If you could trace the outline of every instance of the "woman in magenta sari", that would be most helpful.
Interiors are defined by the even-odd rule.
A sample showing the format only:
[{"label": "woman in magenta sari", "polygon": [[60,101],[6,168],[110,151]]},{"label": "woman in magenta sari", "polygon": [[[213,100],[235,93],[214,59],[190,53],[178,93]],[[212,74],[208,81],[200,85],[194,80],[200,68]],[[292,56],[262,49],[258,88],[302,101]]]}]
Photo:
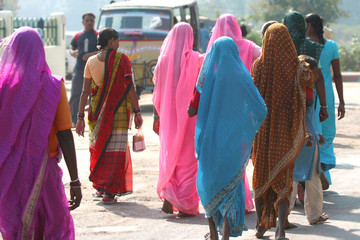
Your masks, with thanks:
[{"label": "woman in magenta sari", "polygon": [[[252,66],[254,61],[261,55],[261,48],[251,41],[242,38],[242,34],[241,29],[237,22],[236,18],[230,14],[223,14],[218,19],[212,33],[207,50],[208,53],[215,40],[223,36],[228,36],[234,40],[239,50],[239,56],[249,73],[251,73]],[[249,185],[248,180],[246,175],[246,171],[244,171],[243,178],[245,189],[245,207],[246,211],[250,211],[255,208],[252,199]]]},{"label": "woman in magenta sari", "polygon": [[199,53],[192,50],[194,40],[192,27],[186,23],[177,23],[169,33],[164,42],[161,48],[158,63],[155,69],[153,81],[155,86],[153,97],[154,109],[154,131],[158,133],[160,138],[160,145],[159,176],[157,188],[157,193],[164,202],[162,210],[167,213],[172,213],[177,210],[179,211],[179,216],[190,215],[196,215],[199,210],[199,198],[196,189],[197,159],[195,157],[195,144],[194,142],[196,119],[190,119],[187,113],[187,107],[192,97],[193,92],[202,60]]},{"label": "woman in magenta sari", "polygon": [[[61,239],[66,240],[75,238],[73,221],[69,211],[79,206],[82,196],[78,177],[74,144],[70,128],[72,127],[70,111],[66,95],[65,85],[61,79],[52,75],[46,62],[44,49],[42,41],[37,31],[31,28],[25,27],[17,30],[14,34],[0,42],[0,175],[0,231],[4,240],[21,239]],[[70,193],[71,197],[70,206],[67,201],[62,182],[62,172],[58,165],[61,155],[60,146],[72,180],[70,184]]]}]

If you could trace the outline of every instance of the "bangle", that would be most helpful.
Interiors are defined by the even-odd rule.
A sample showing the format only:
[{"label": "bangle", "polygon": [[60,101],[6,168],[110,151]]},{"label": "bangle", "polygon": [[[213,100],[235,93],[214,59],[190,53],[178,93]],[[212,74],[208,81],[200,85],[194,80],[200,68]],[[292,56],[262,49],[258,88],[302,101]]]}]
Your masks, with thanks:
[{"label": "bangle", "polygon": [[328,106],[320,106],[320,110],[327,110]]},{"label": "bangle", "polygon": [[70,187],[80,187],[81,185],[81,183],[78,178],[77,181],[73,182],[74,181],[70,182]]},{"label": "bangle", "polygon": [[153,117],[154,121],[159,120],[159,115],[153,115]]},{"label": "bangle", "polygon": [[82,114],[78,113],[77,116],[78,119],[80,120],[84,120],[85,115],[83,112]]},{"label": "bangle", "polygon": [[339,105],[344,106],[345,106],[345,103],[341,102],[340,101]]},{"label": "bangle", "polygon": [[79,178],[76,179],[71,181],[69,182],[72,183],[79,181]]},{"label": "bangle", "polygon": [[141,112],[141,110],[139,109],[137,110],[135,109],[133,110],[134,114],[140,114]]}]

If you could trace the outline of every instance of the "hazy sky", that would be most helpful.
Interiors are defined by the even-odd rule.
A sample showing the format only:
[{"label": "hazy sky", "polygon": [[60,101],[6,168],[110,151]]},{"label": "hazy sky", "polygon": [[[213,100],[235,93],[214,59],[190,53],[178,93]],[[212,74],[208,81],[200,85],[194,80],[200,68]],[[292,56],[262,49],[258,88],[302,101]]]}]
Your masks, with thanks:
[{"label": "hazy sky", "polygon": [[100,8],[110,2],[110,0],[18,0],[19,5],[20,9],[16,12],[18,17],[49,17],[51,13],[56,12],[64,12],[66,17],[66,31],[80,31],[83,27],[81,23],[81,17],[84,12],[92,12],[97,16]]}]

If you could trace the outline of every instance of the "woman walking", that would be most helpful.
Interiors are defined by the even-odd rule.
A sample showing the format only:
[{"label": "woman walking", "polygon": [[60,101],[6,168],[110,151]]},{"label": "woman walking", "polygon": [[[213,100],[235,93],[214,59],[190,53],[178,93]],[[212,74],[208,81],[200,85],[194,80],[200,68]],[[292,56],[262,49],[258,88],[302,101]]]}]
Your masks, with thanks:
[{"label": "woman walking", "polygon": [[[234,40],[238,48],[240,58],[248,71],[251,72],[252,66],[254,61],[260,56],[261,52],[261,48],[253,42],[243,38],[241,29],[237,22],[236,18],[230,14],[224,14],[219,17],[216,23],[215,27],[213,29],[211,37],[208,45],[207,52],[209,51],[215,40],[223,36],[228,36]],[[254,209],[254,206],[247,177],[246,175],[246,171],[244,171],[243,180],[245,188],[246,211],[250,211]]]},{"label": "woman walking", "polygon": [[[319,146],[319,155],[322,165],[322,170],[325,171],[325,175],[331,184],[330,174],[329,170],[335,167],[336,163],[336,158],[334,152],[333,140],[334,140],[336,133],[335,116],[336,118],[335,109],[335,100],[332,80],[331,67],[333,71],[335,84],[339,99],[338,114],[338,120],[342,119],[345,115],[345,104],[343,94],[343,90],[342,77],[340,67],[339,54],[337,44],[333,41],[324,38],[323,21],[321,17],[314,13],[306,15],[305,20],[309,25],[309,27],[306,33],[310,40],[325,45],[321,53],[320,58],[321,70],[324,77],[324,81],[326,96],[327,109],[329,116],[324,122],[316,121],[316,129],[324,138],[325,144]],[[315,98],[315,110],[318,114],[320,110],[320,104],[319,97],[316,93]]]},{"label": "woman walking", "polygon": [[288,213],[289,199],[292,188],[294,163],[304,143],[305,135],[306,97],[305,88],[312,85],[311,78],[311,73],[303,61],[299,62],[296,50],[286,27],[282,24],[274,23],[266,30],[263,40],[263,48],[261,56],[254,62],[253,75],[255,84],[264,98],[268,111],[267,117],[256,136],[254,143],[253,162],[254,166],[253,185],[257,217],[256,237],[262,238],[266,230],[276,226],[276,217],[280,218],[276,231],[276,239],[283,239],[285,235],[285,220]]},{"label": "woman walking", "polygon": [[251,76],[239,57],[239,50],[234,40],[228,37],[221,37],[215,41],[205,59],[198,79],[197,88],[201,95],[197,118],[195,140],[196,155],[199,162],[197,181],[197,187],[200,199],[205,209],[210,229],[210,233],[206,235],[206,239],[218,239],[218,231],[223,235],[223,239],[242,235],[242,231],[247,230],[245,216],[245,202],[243,176],[247,163],[252,143],[256,133],[266,116],[266,107],[262,98],[253,83]]},{"label": "woman walking", "polygon": [[130,153],[128,145],[128,130],[132,113],[131,104],[133,104],[135,116],[134,120],[136,129],[142,126],[142,119],[136,94],[132,80],[132,73],[130,61],[126,55],[117,51],[119,44],[119,36],[116,30],[109,28],[105,28],[99,32],[98,43],[101,49],[99,53],[89,58],[85,67],[84,76],[85,80],[79,106],[78,120],[76,130],[79,135],[84,136],[84,130],[85,126],[84,117],[84,109],[91,90],[91,101],[89,109],[90,148],[90,175],[89,179],[93,182],[93,187],[98,190],[94,196],[101,197],[104,203],[112,203],[116,202],[115,195],[123,195],[132,192],[132,167]]},{"label": "woman walking", "polygon": [[164,42],[161,48],[160,55],[154,73],[153,81],[155,86],[153,97],[154,109],[154,131],[159,134],[160,140],[159,176],[157,188],[157,192],[159,196],[164,202],[162,210],[166,213],[173,213],[174,210],[179,212],[178,216],[195,215],[199,212],[199,199],[196,188],[197,161],[195,157],[194,139],[195,131],[196,118],[190,119],[187,113],[187,106],[190,101],[202,61],[199,53],[192,50],[194,40],[192,27],[186,23],[177,23],[169,33]]},{"label": "woman walking", "polygon": [[[39,34],[36,30],[28,27],[21,27],[10,36],[0,42],[0,166],[0,234],[4,240],[23,239],[50,239],[71,240],[75,239],[74,224],[69,210],[77,208],[80,204],[82,196],[78,175],[74,143],[71,129],[72,125],[70,110],[67,99],[65,85],[61,78],[53,76],[46,62],[44,47]],[[71,201],[67,201],[62,180],[62,171],[58,164],[61,158],[62,152],[70,174],[70,191]]]}]

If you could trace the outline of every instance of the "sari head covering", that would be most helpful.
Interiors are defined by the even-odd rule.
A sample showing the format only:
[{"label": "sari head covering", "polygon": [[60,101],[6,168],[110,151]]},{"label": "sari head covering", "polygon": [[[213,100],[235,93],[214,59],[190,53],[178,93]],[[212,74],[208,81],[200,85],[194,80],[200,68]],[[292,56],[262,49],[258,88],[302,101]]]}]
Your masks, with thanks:
[{"label": "sari head covering", "polygon": [[[28,27],[23,27],[1,42],[0,47],[1,56],[0,63],[0,185],[0,231],[5,239],[29,239],[35,235],[35,239],[39,239],[51,237],[58,239],[74,239],[73,223],[69,212],[63,186],[58,184],[61,179],[61,171],[58,167],[55,159],[49,158],[48,145],[50,131],[53,124],[57,108],[61,95],[61,80],[53,77],[46,62],[44,49],[42,41],[37,31]],[[36,235],[40,224],[44,224],[44,218],[40,217],[45,207],[47,210],[44,216],[52,218],[51,222],[46,222],[46,231],[40,236]]]},{"label": "sari head covering", "polygon": [[314,58],[318,61],[320,58],[321,52],[323,47],[324,46],[320,44],[309,40],[306,37],[307,24],[302,14],[298,12],[294,11],[294,12],[289,13],[285,16],[284,20],[284,24],[288,29],[289,33],[297,51],[297,55],[302,55],[302,54],[310,56]]},{"label": "sari head covering", "polygon": [[217,228],[222,229],[223,220],[226,215],[229,219],[231,236],[238,236],[246,229],[244,188],[242,180],[243,173],[246,167],[252,143],[256,133],[266,116],[267,110],[264,102],[254,84],[250,74],[238,56],[239,51],[235,41],[228,37],[221,37],[215,41],[204,61],[197,83],[197,89],[201,94],[197,118],[195,140],[196,155],[199,161],[197,184],[198,194],[206,212],[206,218],[214,217]]},{"label": "sari head covering", "polygon": [[255,43],[245,39],[243,39],[241,29],[236,19],[233,15],[229,14],[222,14],[218,19],[212,31],[212,33],[207,49],[207,53],[209,52],[211,47],[216,39],[223,36],[227,36],[233,39],[238,47],[239,51],[239,56],[245,66],[250,73],[252,66],[254,58],[254,53]]},{"label": "sari head covering", "polygon": [[290,196],[292,189],[294,163],[303,145],[305,132],[304,125],[306,110],[306,98],[305,91],[306,85],[313,85],[309,82],[311,79],[311,74],[304,61],[299,62],[295,48],[287,29],[283,24],[275,23],[268,28],[263,39],[263,48],[261,56],[254,62],[253,71],[254,82],[264,99],[268,109],[268,114],[264,123],[259,130],[255,138],[254,145],[253,160],[254,168],[253,181],[254,197],[256,202],[263,197],[263,202],[262,217],[259,225],[267,229],[276,226],[277,209],[280,203]]},{"label": "sari head covering", "polygon": [[[160,51],[160,55],[154,73],[153,81],[155,86],[153,97],[153,102],[161,121],[159,134],[160,138],[160,165],[159,178],[157,187],[157,191],[161,199],[166,197],[173,205],[182,208],[178,210],[191,214],[198,214],[198,196],[196,192],[195,180],[196,176],[197,162],[194,153],[194,139],[196,118],[190,119],[187,113],[187,107],[192,97],[197,77],[202,61],[199,53],[192,50],[194,40],[192,27],[186,23],[179,23],[174,26],[165,39]],[[188,163],[192,162],[192,170],[188,169],[179,175],[180,178],[189,182],[189,178],[193,178],[193,189],[195,193],[190,194],[194,200],[185,201],[179,206],[176,199],[179,194],[175,193],[170,195],[165,189],[169,189],[169,182],[173,175],[176,167],[180,160]],[[190,146],[190,150],[185,152],[183,148],[185,145]],[[176,187],[172,189],[176,192]],[[181,171],[180,167],[177,171]]]}]

